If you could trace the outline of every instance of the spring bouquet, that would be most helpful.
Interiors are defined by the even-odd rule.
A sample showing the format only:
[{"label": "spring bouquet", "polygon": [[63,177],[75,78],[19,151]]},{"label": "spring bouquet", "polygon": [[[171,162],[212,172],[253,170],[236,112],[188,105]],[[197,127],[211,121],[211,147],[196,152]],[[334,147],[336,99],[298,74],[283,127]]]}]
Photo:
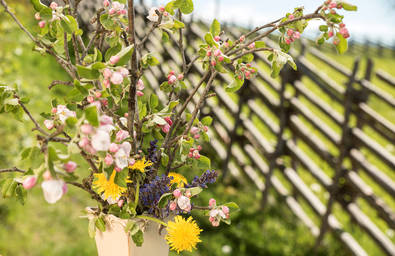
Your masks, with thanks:
[{"label": "spring bouquet", "polygon": [[[272,77],[277,76],[284,65],[288,63],[296,70],[296,65],[288,52],[292,44],[299,39],[311,19],[321,20],[319,45],[330,39],[341,54],[346,50],[349,33],[343,22],[343,16],[337,13],[343,9],[353,11],[356,7],[342,0],[327,0],[312,13],[305,14],[303,8],[296,8],[279,19],[254,29],[234,40],[224,33],[219,22],[214,19],[209,31],[201,36],[203,41],[193,58],[187,58],[185,52],[188,46],[183,33],[185,27],[183,17],[191,13],[194,8],[192,0],[171,0],[164,6],[151,8],[147,13],[145,36],[136,37],[135,4],[133,0],[104,1],[91,21],[92,30],[85,32],[80,28],[78,6],[83,0],[64,0],[63,4],[53,2],[48,6],[37,0],[31,0],[37,22],[36,33],[31,33],[20,21],[4,0],[0,0],[1,4],[9,15],[29,37],[34,45],[34,49],[45,57],[52,56],[71,78],[66,81],[53,81],[49,88],[62,87],[65,96],[54,98],[48,105],[48,109],[39,119],[29,110],[28,99],[20,88],[4,85],[0,85],[0,112],[12,114],[17,119],[23,121],[26,115],[34,125],[33,133],[36,137],[36,144],[21,151],[22,160],[32,158],[39,162],[23,170],[17,167],[2,169],[0,173],[14,172],[18,175],[3,177],[0,182],[3,197],[13,197],[23,203],[29,190],[40,184],[45,200],[51,204],[57,203],[67,191],[67,186],[75,186],[88,193],[97,203],[97,207],[89,208],[89,233],[93,236],[97,230],[106,232],[108,216],[114,216],[127,221],[124,229],[138,247],[144,243],[144,223],[151,221],[159,224],[158,232],[167,231],[165,238],[171,249],[180,252],[185,250],[190,251],[200,242],[199,235],[202,231],[190,215],[195,211],[202,211],[216,228],[222,222],[230,225],[230,215],[239,207],[234,203],[218,203],[212,198],[203,207],[192,203],[198,195],[218,178],[218,172],[210,168],[210,159],[200,153],[205,142],[209,141],[209,132],[212,121],[210,116],[200,117],[200,109],[207,97],[216,97],[211,91],[217,75],[230,75],[234,81],[225,87],[226,91],[236,93],[247,79],[253,79],[258,71],[252,64],[255,52],[265,52],[272,65]],[[175,70],[169,70],[167,77],[155,77],[161,82],[160,91],[166,95],[167,101],[159,100],[158,95],[148,87],[145,72],[153,66],[161,65],[154,53],[147,52],[144,45],[156,33],[161,33],[164,44],[171,41],[178,47],[182,65]],[[198,83],[192,85],[187,78],[195,65],[201,65],[205,72]],[[278,48],[267,47],[263,39],[274,31],[278,32]],[[77,157],[88,164],[89,170],[81,170],[76,162],[71,161]]]}]

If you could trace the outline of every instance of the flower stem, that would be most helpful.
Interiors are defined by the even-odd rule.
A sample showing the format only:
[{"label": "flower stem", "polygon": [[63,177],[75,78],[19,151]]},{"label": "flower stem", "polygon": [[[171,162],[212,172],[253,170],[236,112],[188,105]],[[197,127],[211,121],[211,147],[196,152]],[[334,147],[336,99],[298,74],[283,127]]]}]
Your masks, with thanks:
[{"label": "flower stem", "polygon": [[167,227],[168,226],[167,223],[164,222],[156,218],[144,215],[140,215],[135,217],[141,219],[150,220],[156,222],[162,225]]}]

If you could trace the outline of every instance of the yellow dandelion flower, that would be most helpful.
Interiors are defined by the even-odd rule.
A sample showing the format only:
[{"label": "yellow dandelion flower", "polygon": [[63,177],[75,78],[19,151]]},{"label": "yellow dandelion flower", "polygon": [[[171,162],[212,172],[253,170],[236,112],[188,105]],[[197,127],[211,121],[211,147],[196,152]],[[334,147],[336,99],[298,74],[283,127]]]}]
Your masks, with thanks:
[{"label": "yellow dandelion flower", "polygon": [[184,187],[185,184],[188,184],[187,179],[182,175],[174,172],[170,172],[168,175],[168,177],[172,177],[174,178],[170,181],[171,185],[176,184],[177,184],[177,187]]},{"label": "yellow dandelion flower", "polygon": [[153,165],[153,164],[150,160],[146,161],[145,162],[145,158],[144,156],[141,160],[137,160],[133,165],[129,166],[129,169],[138,170],[143,173],[145,172],[145,168]]},{"label": "yellow dandelion flower", "polygon": [[[93,190],[94,188],[97,192],[99,194],[103,193],[103,196],[106,201],[110,196],[112,200],[117,200],[123,193],[127,191],[127,187],[122,187],[116,184],[114,181],[116,175],[116,171],[114,170],[108,180],[107,179],[104,173],[98,173],[94,174],[95,179],[92,184],[93,184]],[[127,184],[128,183],[132,181],[126,179]]]},{"label": "yellow dandelion flower", "polygon": [[180,216],[176,216],[174,221],[169,221],[166,229],[168,233],[165,238],[166,238],[167,242],[170,246],[171,250],[174,250],[178,252],[187,250],[191,252],[193,248],[196,249],[196,244],[200,242],[199,235],[202,230],[198,226],[191,216],[187,220]]}]

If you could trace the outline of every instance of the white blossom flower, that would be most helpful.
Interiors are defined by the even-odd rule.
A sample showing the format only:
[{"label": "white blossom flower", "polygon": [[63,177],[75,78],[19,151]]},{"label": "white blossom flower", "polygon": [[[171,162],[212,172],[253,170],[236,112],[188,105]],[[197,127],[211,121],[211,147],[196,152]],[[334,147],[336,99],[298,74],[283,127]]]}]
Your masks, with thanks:
[{"label": "white blossom flower", "polygon": [[92,136],[92,147],[97,151],[107,151],[109,148],[111,143],[111,139],[109,133],[103,130],[99,129],[98,129],[96,133]]},{"label": "white blossom flower", "polygon": [[180,196],[177,200],[177,203],[180,209],[185,211],[189,211],[191,209],[191,205],[190,200],[188,197],[184,196]]},{"label": "white blossom flower", "polygon": [[63,123],[65,122],[67,118],[72,117],[76,117],[76,113],[73,111],[69,110],[66,106],[62,105],[58,105],[57,108],[57,112],[56,112],[60,121]]},{"label": "white blossom flower", "polygon": [[160,10],[156,7],[152,7],[149,11],[149,16],[148,14],[147,19],[153,22],[158,22],[159,18],[158,14],[155,12]]},{"label": "white blossom flower", "polygon": [[48,203],[53,204],[60,200],[64,193],[65,188],[64,190],[65,182],[62,180],[49,180],[42,182],[41,186],[43,190],[44,196],[45,199]]},{"label": "white blossom flower", "polygon": [[115,157],[115,162],[118,168],[122,169],[128,166],[129,164],[129,157],[131,149],[131,146],[129,142],[124,142],[123,144],[122,142],[120,149],[116,152]]}]

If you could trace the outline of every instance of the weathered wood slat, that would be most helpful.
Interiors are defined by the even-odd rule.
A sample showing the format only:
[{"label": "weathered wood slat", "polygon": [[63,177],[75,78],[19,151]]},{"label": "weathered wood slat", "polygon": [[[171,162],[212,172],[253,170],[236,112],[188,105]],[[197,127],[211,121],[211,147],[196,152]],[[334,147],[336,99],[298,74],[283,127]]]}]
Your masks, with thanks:
[{"label": "weathered wood slat", "polygon": [[366,124],[373,128],[383,136],[388,139],[390,143],[395,144],[395,125],[383,117],[378,113],[366,104],[362,102],[359,106],[359,107],[364,115],[365,116],[361,116],[368,120],[366,120]]},{"label": "weathered wood slat", "polygon": [[378,78],[383,81],[392,86],[395,87],[395,78],[386,72],[382,70],[377,70],[376,73],[377,78]]},{"label": "weathered wood slat", "polygon": [[393,97],[389,94],[376,86],[370,82],[366,80],[361,80],[360,83],[361,86],[366,89],[373,93],[376,96],[392,107],[395,108],[395,98]]}]

